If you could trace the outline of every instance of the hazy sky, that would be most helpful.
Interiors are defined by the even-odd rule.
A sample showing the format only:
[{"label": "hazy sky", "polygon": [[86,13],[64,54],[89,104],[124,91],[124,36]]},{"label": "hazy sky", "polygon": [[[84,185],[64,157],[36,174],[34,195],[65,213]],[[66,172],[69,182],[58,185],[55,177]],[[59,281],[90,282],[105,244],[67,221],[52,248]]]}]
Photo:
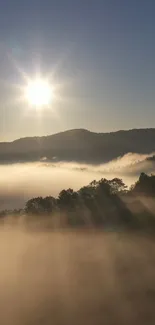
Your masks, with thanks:
[{"label": "hazy sky", "polygon": [[[155,0],[39,0],[1,0],[0,9],[0,140],[8,140],[29,135],[36,135],[51,134],[65,129],[76,128],[84,128],[104,132],[112,130],[155,126]],[[40,68],[43,77],[49,76],[53,85],[57,85],[56,97],[50,108],[37,111],[19,99],[21,92],[17,85],[25,86],[22,70],[32,79]]]}]

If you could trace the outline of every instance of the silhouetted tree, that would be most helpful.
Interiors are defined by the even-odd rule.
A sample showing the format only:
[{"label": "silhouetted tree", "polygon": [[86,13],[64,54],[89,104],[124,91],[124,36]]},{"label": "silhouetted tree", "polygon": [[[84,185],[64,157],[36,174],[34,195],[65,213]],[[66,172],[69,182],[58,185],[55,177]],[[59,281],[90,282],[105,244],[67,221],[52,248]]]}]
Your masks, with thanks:
[{"label": "silhouetted tree", "polygon": [[43,214],[47,214],[52,213],[56,206],[56,199],[52,197],[47,197],[45,198],[39,197],[31,199],[28,201],[27,201],[25,209],[26,213],[34,215]]},{"label": "silhouetted tree", "polygon": [[76,202],[78,198],[78,193],[73,191],[73,189],[70,189],[70,188],[66,190],[62,190],[59,194],[58,199],[58,203],[61,209],[67,210],[67,211],[75,207],[76,206]]},{"label": "silhouetted tree", "polygon": [[[59,194],[57,199],[51,196],[33,198],[27,201],[24,211],[29,215],[34,215],[38,216],[45,215],[50,217],[54,215],[59,217],[66,221],[61,223],[67,226],[81,226],[86,225],[103,226],[105,227],[110,225],[111,227],[115,225],[122,226],[148,225],[154,225],[154,221],[155,211],[151,210],[149,206],[147,206],[142,198],[144,195],[148,198],[155,196],[155,176],[153,175],[149,176],[142,172],[138,180],[127,192],[127,187],[121,179],[117,178],[113,178],[111,181],[104,178],[98,181],[94,180],[89,184],[80,188],[77,192],[70,188],[66,190],[64,188]],[[10,215],[14,216],[23,214],[23,210],[6,211],[0,213],[1,218]]]},{"label": "silhouetted tree", "polygon": [[132,189],[132,192],[140,195],[144,195],[155,196],[155,177],[154,175],[148,176],[147,174],[143,173],[141,173],[139,179],[135,184]]},{"label": "silhouetted tree", "polygon": [[111,188],[111,193],[114,194],[122,194],[126,193],[127,189],[127,187],[123,181],[123,180],[118,178],[114,178],[114,179],[108,181],[109,184]]}]

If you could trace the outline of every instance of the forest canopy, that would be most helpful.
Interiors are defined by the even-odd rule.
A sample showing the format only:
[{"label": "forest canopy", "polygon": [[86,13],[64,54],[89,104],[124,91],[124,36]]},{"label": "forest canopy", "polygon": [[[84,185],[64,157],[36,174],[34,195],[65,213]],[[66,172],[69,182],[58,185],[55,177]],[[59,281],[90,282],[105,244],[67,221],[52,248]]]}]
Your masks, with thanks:
[{"label": "forest canopy", "polygon": [[27,201],[23,209],[15,210],[6,210],[0,212],[1,220],[4,220],[7,216],[18,217],[23,217],[28,220],[35,218],[42,218],[42,220],[55,220],[58,225],[62,227],[94,226],[113,227],[153,227],[155,223],[155,176],[141,173],[137,182],[128,189],[122,179],[116,178],[109,180],[103,178],[98,181],[94,180],[89,184],[76,191],[70,188],[68,189],[63,189],[56,198],[52,196],[42,197],[36,197]]}]

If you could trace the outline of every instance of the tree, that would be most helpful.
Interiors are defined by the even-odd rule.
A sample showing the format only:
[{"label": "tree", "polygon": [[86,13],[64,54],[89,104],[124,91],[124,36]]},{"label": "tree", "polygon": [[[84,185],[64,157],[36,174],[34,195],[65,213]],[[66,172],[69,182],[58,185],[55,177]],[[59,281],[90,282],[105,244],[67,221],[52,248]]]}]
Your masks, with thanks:
[{"label": "tree", "polygon": [[133,187],[132,192],[138,194],[153,196],[155,196],[155,177],[154,175],[148,176],[147,174],[143,173],[141,173],[139,179],[135,184]]},{"label": "tree", "polygon": [[52,197],[46,197],[44,198],[40,197],[36,197],[38,198],[34,198],[27,201],[25,209],[26,213],[35,215],[42,214],[48,214],[53,212],[56,207],[56,199]]},{"label": "tree", "polygon": [[58,203],[60,207],[61,208],[67,210],[69,210],[73,208],[74,207],[75,207],[77,199],[78,199],[78,193],[73,191],[74,190],[70,188],[66,190],[62,190],[59,194],[58,199]]},{"label": "tree", "polygon": [[121,194],[126,193],[127,189],[127,187],[123,181],[123,180],[118,178],[114,178],[114,179],[108,181],[109,184],[111,188],[111,193],[114,194]]}]

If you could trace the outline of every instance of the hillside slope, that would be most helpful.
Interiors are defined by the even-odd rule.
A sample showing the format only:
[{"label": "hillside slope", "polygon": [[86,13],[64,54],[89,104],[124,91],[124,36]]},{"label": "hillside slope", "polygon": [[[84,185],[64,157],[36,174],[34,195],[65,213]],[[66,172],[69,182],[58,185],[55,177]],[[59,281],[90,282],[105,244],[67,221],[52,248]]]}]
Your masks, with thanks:
[{"label": "hillside slope", "polygon": [[0,163],[24,161],[35,161],[45,157],[49,160],[62,161],[73,161],[91,163],[100,163],[105,162],[123,155],[129,152],[140,153],[150,153],[155,151],[155,129],[135,129],[127,131],[120,131],[108,133],[97,133],[82,129],[75,129],[48,136],[38,137],[31,137],[23,138],[10,142],[6,142],[0,143]]}]

